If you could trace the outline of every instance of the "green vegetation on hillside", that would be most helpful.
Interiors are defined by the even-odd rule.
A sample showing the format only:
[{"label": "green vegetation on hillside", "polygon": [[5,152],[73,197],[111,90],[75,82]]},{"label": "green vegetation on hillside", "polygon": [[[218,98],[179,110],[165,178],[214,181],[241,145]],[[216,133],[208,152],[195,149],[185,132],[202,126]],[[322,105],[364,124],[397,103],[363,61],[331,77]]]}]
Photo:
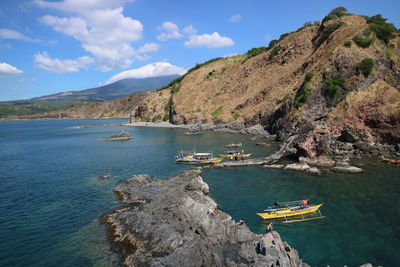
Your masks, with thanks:
[{"label": "green vegetation on hillside", "polygon": [[249,59],[258,55],[264,52],[269,50],[271,48],[267,47],[263,47],[265,46],[261,47],[253,48],[247,51],[246,54],[246,59]]},{"label": "green vegetation on hillside", "polygon": [[395,37],[395,33],[398,31],[396,27],[391,23],[387,23],[386,20],[388,20],[384,18],[379,14],[371,17],[367,17],[367,22],[369,25],[369,29],[375,33],[378,39],[384,41],[386,45],[388,45],[390,40],[391,39]]},{"label": "green vegetation on hillside", "polygon": [[345,41],[343,45],[348,48],[350,48],[352,44],[353,43],[349,40],[347,41]]},{"label": "green vegetation on hillside", "polygon": [[343,78],[338,78],[340,79],[329,79],[325,80],[325,85],[326,91],[328,98],[329,98],[333,100],[337,100],[342,97],[343,93],[343,88],[345,81]]},{"label": "green vegetation on hillside", "polygon": [[47,102],[43,101],[38,103],[33,103],[28,100],[21,100],[17,101],[9,101],[0,103],[0,118],[5,118],[9,116],[19,116],[32,115],[59,110],[66,109],[77,106],[82,105],[82,103],[73,101],[63,102]]},{"label": "green vegetation on hillside", "polygon": [[307,101],[311,94],[313,90],[314,89],[309,86],[309,81],[311,80],[314,75],[314,73],[312,72],[307,72],[305,76],[305,77],[304,81],[300,90],[301,94],[295,99],[294,104],[295,108],[298,108],[304,105]]},{"label": "green vegetation on hillside", "polygon": [[323,23],[327,21],[331,20],[335,18],[341,17],[347,14],[347,9],[344,7],[337,7],[330,11],[327,16],[325,16],[322,22]]},{"label": "green vegetation on hillside", "polygon": [[362,74],[366,77],[372,72],[374,65],[374,60],[370,58],[364,58],[358,65],[358,67]]},{"label": "green vegetation on hillside", "polygon": [[211,114],[212,116],[212,118],[214,122],[218,122],[219,120],[219,118],[222,112],[223,107],[221,106],[220,106]]},{"label": "green vegetation on hillside", "polygon": [[372,43],[374,40],[374,39],[369,37],[370,33],[369,31],[368,31],[361,34],[359,34],[353,37],[353,40],[357,46],[364,48],[368,48]]}]

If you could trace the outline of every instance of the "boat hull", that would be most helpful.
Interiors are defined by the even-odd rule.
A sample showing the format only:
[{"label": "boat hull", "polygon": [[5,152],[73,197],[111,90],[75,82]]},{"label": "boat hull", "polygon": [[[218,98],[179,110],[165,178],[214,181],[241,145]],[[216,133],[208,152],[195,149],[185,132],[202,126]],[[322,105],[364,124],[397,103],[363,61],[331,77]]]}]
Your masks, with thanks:
[{"label": "boat hull", "polygon": [[225,158],[232,158],[236,157],[240,158],[249,157],[253,154],[251,153],[248,153],[244,154],[220,154],[220,157]]},{"label": "boat hull", "polygon": [[256,213],[265,220],[269,220],[289,217],[302,215],[314,212],[315,212],[324,204],[320,204],[318,205],[314,205],[307,207],[309,208],[298,209],[294,210],[293,208],[289,208],[270,212],[262,213]]},{"label": "boat hull", "polygon": [[183,158],[182,159],[178,159],[177,158],[176,163],[196,164],[207,164],[220,163],[222,160],[222,158],[217,158],[201,160],[195,159],[187,159]]}]

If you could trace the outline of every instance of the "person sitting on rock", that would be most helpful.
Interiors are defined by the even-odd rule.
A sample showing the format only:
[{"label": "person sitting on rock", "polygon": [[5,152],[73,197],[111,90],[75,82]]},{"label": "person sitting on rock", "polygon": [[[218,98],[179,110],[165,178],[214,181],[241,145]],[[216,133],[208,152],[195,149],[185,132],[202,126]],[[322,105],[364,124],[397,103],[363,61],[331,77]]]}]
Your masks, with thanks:
[{"label": "person sitting on rock", "polygon": [[269,232],[273,231],[273,224],[271,223],[269,223],[268,227],[267,225],[267,229]]},{"label": "person sitting on rock", "polygon": [[214,211],[211,207],[209,208],[207,213],[212,215],[213,217],[214,215]]},{"label": "person sitting on rock", "polygon": [[239,225],[243,225],[245,222],[243,218],[239,221]]}]

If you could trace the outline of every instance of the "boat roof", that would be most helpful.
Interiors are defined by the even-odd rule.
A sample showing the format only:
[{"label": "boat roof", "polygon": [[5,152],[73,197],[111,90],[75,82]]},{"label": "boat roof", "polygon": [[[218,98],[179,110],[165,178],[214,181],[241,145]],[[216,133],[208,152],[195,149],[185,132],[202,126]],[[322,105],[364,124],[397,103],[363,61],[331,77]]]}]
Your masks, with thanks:
[{"label": "boat roof", "polygon": [[211,153],[195,153],[195,155],[200,156],[204,156],[211,155]]}]

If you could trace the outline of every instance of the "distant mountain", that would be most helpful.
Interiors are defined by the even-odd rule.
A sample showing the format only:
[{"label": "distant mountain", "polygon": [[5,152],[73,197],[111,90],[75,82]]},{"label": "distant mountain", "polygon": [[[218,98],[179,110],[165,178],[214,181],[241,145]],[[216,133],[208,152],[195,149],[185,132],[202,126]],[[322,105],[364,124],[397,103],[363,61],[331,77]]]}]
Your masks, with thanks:
[{"label": "distant mountain", "polygon": [[32,98],[27,100],[20,100],[0,102],[0,118],[16,115],[16,116],[37,114],[64,109],[90,102],[103,102],[125,97],[131,94],[140,92],[151,91],[163,87],[179,76],[180,75],[171,75],[165,76],[139,79],[131,78],[120,80],[110,84],[94,88],[78,91],[70,91],[39,97]]},{"label": "distant mountain", "polygon": [[127,96],[133,93],[148,91],[152,91],[156,89],[160,88],[166,85],[173,80],[180,76],[178,75],[169,75],[171,76],[166,76],[147,78],[140,79],[130,78],[120,80],[110,84],[86,90],[65,92],[30,99],[34,102],[39,101],[55,101],[59,102],[68,101],[72,101],[101,102],[123,97]]}]

